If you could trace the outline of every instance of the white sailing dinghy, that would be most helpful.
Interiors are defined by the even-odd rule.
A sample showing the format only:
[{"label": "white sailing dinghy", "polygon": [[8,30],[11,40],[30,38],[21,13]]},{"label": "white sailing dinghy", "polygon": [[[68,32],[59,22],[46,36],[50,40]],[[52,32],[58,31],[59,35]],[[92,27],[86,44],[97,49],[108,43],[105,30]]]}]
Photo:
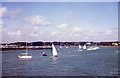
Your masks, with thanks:
[{"label": "white sailing dinghy", "polygon": [[84,44],[83,49],[86,49],[86,45],[85,46]]},{"label": "white sailing dinghy", "polygon": [[45,51],[45,42],[43,48],[44,46],[44,49],[43,56],[47,56],[46,52]]},{"label": "white sailing dinghy", "polygon": [[68,46],[65,47],[68,48]]},{"label": "white sailing dinghy", "polygon": [[80,50],[82,48],[80,44],[79,47]]},{"label": "white sailing dinghy", "polygon": [[26,45],[26,53],[20,53],[22,54],[17,57],[20,59],[31,59],[33,57],[30,55],[28,55],[27,42]]},{"label": "white sailing dinghy", "polygon": [[79,46],[79,50],[77,51],[82,51],[82,48],[80,44]]},{"label": "white sailing dinghy", "polygon": [[62,48],[62,46],[59,47]]},{"label": "white sailing dinghy", "polygon": [[52,56],[50,57],[57,57],[58,54],[56,49],[54,45],[52,43]]}]

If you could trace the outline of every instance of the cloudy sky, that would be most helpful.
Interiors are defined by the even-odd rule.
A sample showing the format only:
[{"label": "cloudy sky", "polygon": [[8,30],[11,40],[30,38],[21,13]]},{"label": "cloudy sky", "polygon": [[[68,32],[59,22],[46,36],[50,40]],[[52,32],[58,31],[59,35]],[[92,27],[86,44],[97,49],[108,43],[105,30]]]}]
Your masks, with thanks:
[{"label": "cloudy sky", "polygon": [[30,41],[28,42],[37,41],[117,41],[118,39],[118,3],[116,2],[4,2],[3,1],[2,6],[0,9],[0,18],[2,18],[2,20],[0,22],[0,29],[2,29],[2,32],[0,32],[2,35],[2,43],[7,43],[21,41]]}]

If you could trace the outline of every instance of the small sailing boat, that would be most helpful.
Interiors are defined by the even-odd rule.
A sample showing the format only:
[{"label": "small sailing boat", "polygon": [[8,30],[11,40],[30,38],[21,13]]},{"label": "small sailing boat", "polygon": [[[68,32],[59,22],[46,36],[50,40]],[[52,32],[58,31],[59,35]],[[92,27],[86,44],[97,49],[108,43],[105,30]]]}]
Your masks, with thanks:
[{"label": "small sailing boat", "polygon": [[82,51],[82,48],[80,44],[79,46],[79,50],[77,51]]},{"label": "small sailing boat", "polygon": [[82,48],[80,44],[79,47],[80,50]]},{"label": "small sailing boat", "polygon": [[68,48],[68,46],[65,47]]},{"label": "small sailing boat", "polygon": [[86,49],[86,45],[85,46],[84,44],[83,49]]},{"label": "small sailing boat", "polygon": [[31,59],[33,57],[30,55],[28,55],[27,42],[26,43],[26,53],[20,53],[22,54],[17,57],[20,59]]},{"label": "small sailing boat", "polygon": [[50,57],[57,57],[58,53],[57,55],[57,51],[53,43],[52,46],[52,56]]},{"label": "small sailing boat", "polygon": [[99,49],[99,47],[95,47],[98,49]]},{"label": "small sailing boat", "polygon": [[24,55],[22,54],[18,56],[20,60],[21,59],[31,59],[33,57],[27,54],[29,53],[24,53]]},{"label": "small sailing boat", "polygon": [[47,54],[45,52],[45,42],[44,45],[44,49],[43,56],[47,56]]},{"label": "small sailing boat", "polygon": [[99,48],[96,44],[94,47],[92,46],[86,50],[98,50]]},{"label": "small sailing boat", "polygon": [[44,52],[43,51],[43,56],[47,56],[48,55]]},{"label": "small sailing boat", "polygon": [[62,46],[59,47],[62,48]]}]

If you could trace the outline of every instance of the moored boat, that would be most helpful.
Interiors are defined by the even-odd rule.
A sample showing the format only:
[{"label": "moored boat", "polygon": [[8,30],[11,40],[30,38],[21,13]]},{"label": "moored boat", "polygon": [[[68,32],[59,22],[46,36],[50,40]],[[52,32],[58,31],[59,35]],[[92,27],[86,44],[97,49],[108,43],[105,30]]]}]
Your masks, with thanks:
[{"label": "moored boat", "polygon": [[79,45],[79,47],[78,51],[83,51],[81,45]]},{"label": "moored boat", "polygon": [[20,59],[31,59],[32,57],[32,55],[28,55],[28,51],[27,47],[28,49],[27,45],[27,41],[26,44],[26,53],[20,53],[22,54],[17,57]]},{"label": "moored boat", "polygon": [[44,52],[43,51],[43,56],[47,56],[48,55]]}]

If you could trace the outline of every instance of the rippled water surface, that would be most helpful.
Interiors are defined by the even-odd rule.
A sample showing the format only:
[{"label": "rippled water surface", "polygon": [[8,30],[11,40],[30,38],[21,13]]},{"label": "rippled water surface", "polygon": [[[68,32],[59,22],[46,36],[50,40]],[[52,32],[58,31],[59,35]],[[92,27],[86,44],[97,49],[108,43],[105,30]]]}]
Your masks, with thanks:
[{"label": "rippled water surface", "polygon": [[[54,58],[51,58],[51,51],[50,49],[46,49],[45,52],[46,52],[48,56],[42,56],[42,54],[43,50],[29,50],[29,54],[30,54],[33,56],[32,59],[26,60],[18,59],[18,55],[20,55],[20,53],[25,52],[25,50],[13,51],[4,51],[2,54],[2,70],[3,76],[110,76],[117,75],[118,67],[118,48],[116,47],[100,47],[100,49],[95,51],[89,51],[85,50],[81,51],[78,51],[78,47],[67,47],[69,48],[62,47],[61,49],[60,47],[58,54],[59,54],[58,57]],[[57,46],[56,48],[58,48]]]}]

